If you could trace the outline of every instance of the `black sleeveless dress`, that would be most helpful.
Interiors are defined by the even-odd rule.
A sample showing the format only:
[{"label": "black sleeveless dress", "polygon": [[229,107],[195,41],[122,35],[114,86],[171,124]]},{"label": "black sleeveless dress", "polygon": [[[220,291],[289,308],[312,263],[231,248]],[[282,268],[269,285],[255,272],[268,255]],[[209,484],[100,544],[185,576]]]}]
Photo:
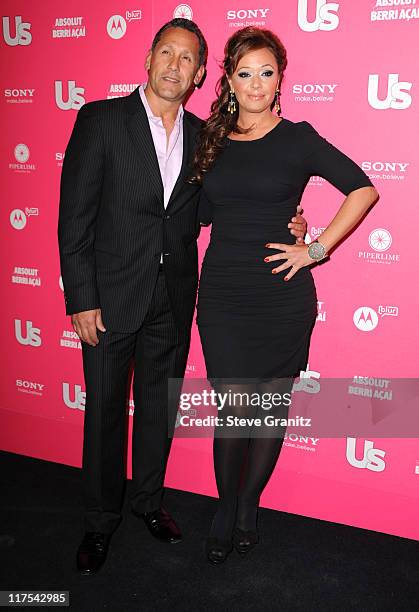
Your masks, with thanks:
[{"label": "black sleeveless dress", "polygon": [[297,123],[284,119],[262,138],[251,141],[227,140],[226,146],[204,178],[201,205],[202,223],[212,222],[211,238],[202,266],[198,295],[197,318],[208,378],[249,379],[266,380],[297,375],[306,368],[310,337],[317,313],[316,291],[310,268],[302,268],[287,283],[283,279],[288,271],[272,275],[271,269],[280,265],[280,261],[265,263],[264,257],[278,253],[264,246],[270,242],[296,244],[287,226],[293,216],[310,176],[322,176],[347,196],[354,189],[373,185],[360,167],[326,140],[307,122]]}]

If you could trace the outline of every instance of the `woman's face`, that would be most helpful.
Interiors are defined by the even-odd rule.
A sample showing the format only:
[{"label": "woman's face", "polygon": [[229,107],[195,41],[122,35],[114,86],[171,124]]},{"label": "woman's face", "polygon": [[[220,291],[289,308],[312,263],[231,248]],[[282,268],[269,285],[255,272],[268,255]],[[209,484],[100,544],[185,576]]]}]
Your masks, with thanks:
[{"label": "woman's face", "polygon": [[236,69],[229,79],[230,87],[234,92],[240,106],[240,110],[253,113],[258,113],[266,111],[271,105],[274,98],[279,79],[278,65],[274,55],[268,48],[263,48],[245,54],[238,63]]}]

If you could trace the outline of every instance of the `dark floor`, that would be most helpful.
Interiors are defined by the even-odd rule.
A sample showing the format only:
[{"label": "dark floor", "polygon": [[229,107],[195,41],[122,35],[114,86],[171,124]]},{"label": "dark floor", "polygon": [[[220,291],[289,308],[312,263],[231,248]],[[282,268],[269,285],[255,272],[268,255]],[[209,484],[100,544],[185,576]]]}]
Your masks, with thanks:
[{"label": "dark floor", "polygon": [[208,564],[203,553],[203,542],[215,508],[215,499],[169,489],[164,503],[178,521],[184,533],[184,541],[176,546],[154,541],[141,521],[131,514],[126,503],[123,521],[114,535],[106,564],[96,576],[79,576],[75,570],[75,552],[83,533],[80,470],[0,451],[2,507],[0,538],[1,559],[0,588],[4,590],[70,590],[70,609],[92,612],[104,609],[112,611],[221,610],[302,610],[306,612],[336,610],[419,610],[419,542],[280,512],[261,510],[259,517],[260,544],[244,559],[233,552],[223,566],[214,567]]}]

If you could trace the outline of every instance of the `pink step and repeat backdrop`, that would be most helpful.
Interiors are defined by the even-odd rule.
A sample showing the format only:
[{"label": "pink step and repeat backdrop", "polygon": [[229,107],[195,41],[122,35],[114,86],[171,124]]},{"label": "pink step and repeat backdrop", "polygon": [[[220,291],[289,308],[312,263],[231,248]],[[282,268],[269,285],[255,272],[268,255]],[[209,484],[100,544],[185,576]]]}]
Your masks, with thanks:
[{"label": "pink step and repeat backdrop", "polygon": [[[249,24],[273,29],[284,41],[290,57],[282,94],[283,116],[295,121],[305,120],[359,163],[370,176],[381,195],[380,201],[353,235],[335,253],[329,262],[314,271],[318,290],[318,315],[307,370],[300,376],[312,384],[326,377],[358,377],[354,385],[377,395],[385,403],[396,377],[418,377],[418,290],[413,273],[418,258],[417,229],[419,218],[415,189],[419,156],[417,145],[418,123],[417,61],[419,26],[419,0],[291,0],[258,2],[229,0],[183,4],[176,2],[104,0],[100,2],[2,0],[1,149],[1,283],[4,296],[0,304],[3,349],[0,444],[2,449],[80,467],[85,396],[80,345],[64,312],[56,235],[59,182],[64,152],[78,109],[87,101],[126,95],[147,78],[142,64],[155,30],[174,16],[193,18],[202,28],[209,42],[208,76],[203,88],[194,93],[187,107],[205,119],[212,101],[225,39],[237,29]],[[419,452],[417,438],[316,438],[288,435],[279,462],[261,502],[265,507],[419,539]],[[168,486],[215,496],[216,492],[212,469],[211,439],[175,439],[166,480]],[[342,195],[323,180],[313,176],[302,199],[312,239],[318,237],[343,200]],[[206,377],[198,334],[194,328],[187,377]],[[200,236],[201,258],[209,239],[208,228]]]}]

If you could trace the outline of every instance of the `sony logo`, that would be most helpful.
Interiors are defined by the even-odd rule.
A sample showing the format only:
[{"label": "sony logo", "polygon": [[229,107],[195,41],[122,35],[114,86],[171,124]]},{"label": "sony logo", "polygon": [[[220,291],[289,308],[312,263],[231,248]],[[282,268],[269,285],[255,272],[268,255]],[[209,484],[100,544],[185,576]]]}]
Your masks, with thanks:
[{"label": "sony logo", "polygon": [[317,93],[328,93],[333,94],[335,89],[338,84],[293,84],[293,93],[298,94],[304,93],[308,94]]},{"label": "sony logo", "polygon": [[258,9],[251,9],[247,10],[243,9],[237,10],[227,10],[227,20],[240,19],[255,19],[259,17],[266,18],[267,14],[270,9],[268,8],[262,8]]},{"label": "sony logo", "polygon": [[308,437],[295,434],[288,434],[286,433],[284,437],[286,439],[290,439],[288,440],[293,441],[301,443],[310,444],[316,446],[317,444],[320,439],[316,438]]},{"label": "sony logo", "polygon": [[397,170],[401,172],[406,172],[407,167],[410,163],[390,162],[385,162],[377,161],[373,162],[369,161],[365,161],[361,164],[363,171],[370,171],[372,170],[377,171],[396,172]]},{"label": "sony logo", "polygon": [[27,389],[42,391],[46,385],[38,383],[25,380],[17,379],[16,381],[16,385],[17,387],[21,387]]},{"label": "sony logo", "polygon": [[5,89],[4,91],[5,97],[33,97],[35,89]]}]

